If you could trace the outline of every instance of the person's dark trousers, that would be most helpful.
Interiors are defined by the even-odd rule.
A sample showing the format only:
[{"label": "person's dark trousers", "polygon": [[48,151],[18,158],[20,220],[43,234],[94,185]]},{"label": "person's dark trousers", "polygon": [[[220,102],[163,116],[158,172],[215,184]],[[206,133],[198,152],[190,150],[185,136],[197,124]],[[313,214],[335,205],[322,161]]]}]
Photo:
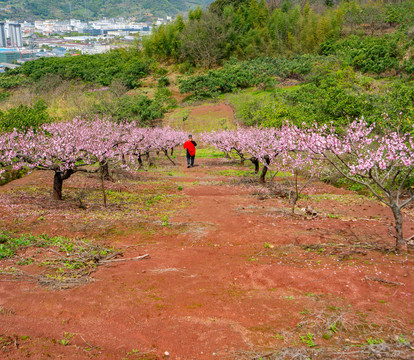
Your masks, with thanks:
[{"label": "person's dark trousers", "polygon": [[187,162],[188,166],[194,167],[192,166],[194,166],[194,162],[195,156],[191,156],[187,151]]}]

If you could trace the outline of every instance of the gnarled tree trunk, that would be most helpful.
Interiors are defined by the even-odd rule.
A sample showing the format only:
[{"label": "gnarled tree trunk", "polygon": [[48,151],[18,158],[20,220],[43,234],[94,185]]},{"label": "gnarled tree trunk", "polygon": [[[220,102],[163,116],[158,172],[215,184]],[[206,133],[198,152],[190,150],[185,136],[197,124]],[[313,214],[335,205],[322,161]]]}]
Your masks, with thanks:
[{"label": "gnarled tree trunk", "polygon": [[266,164],[267,165],[263,166],[262,172],[260,177],[260,181],[261,183],[265,183],[265,177],[267,173],[268,169],[268,165],[270,165],[270,158],[267,156],[264,157]]},{"label": "gnarled tree trunk", "polygon": [[168,150],[164,150],[164,153],[165,155],[168,159],[173,165],[176,165],[174,161],[172,160],[168,154]]},{"label": "gnarled tree trunk", "polygon": [[69,178],[74,172],[73,170],[69,169],[70,170],[59,171],[55,171],[54,178],[53,189],[53,193],[52,195],[53,199],[58,200],[62,200],[62,195],[63,181]]},{"label": "gnarled tree trunk", "polygon": [[102,174],[104,180],[113,181],[112,177],[111,176],[109,171],[109,167],[108,162],[105,161],[100,163],[101,166],[101,170]]},{"label": "gnarled tree trunk", "polygon": [[403,226],[402,228],[403,220],[401,210],[401,208],[395,204],[391,207],[394,217],[395,223],[395,227],[396,235],[395,233],[396,243],[396,250],[399,251],[406,251],[407,249],[407,241],[404,239],[403,234]]},{"label": "gnarled tree trunk", "polygon": [[236,148],[234,147],[231,149],[234,149],[240,158],[241,164],[242,165],[244,165],[245,159],[244,154]]},{"label": "gnarled tree trunk", "polygon": [[259,170],[259,162],[257,158],[253,157],[249,160],[255,165],[255,174],[258,174]]},{"label": "gnarled tree trunk", "polygon": [[[101,165],[100,169],[101,171],[100,175],[101,185],[101,189],[103,197],[104,206],[106,209],[107,205],[107,199],[106,194],[104,181],[105,179],[105,165]],[[106,164],[107,166],[107,163]]]}]

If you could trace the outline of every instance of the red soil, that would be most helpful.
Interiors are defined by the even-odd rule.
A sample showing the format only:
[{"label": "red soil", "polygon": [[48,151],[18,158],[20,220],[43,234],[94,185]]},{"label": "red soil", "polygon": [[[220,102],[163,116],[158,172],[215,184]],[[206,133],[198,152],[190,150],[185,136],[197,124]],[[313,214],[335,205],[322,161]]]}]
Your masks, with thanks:
[{"label": "red soil", "polygon": [[[167,115],[164,124],[177,128],[194,132],[200,132],[208,130],[219,130],[231,126],[234,122],[234,110],[232,106],[222,103],[215,103],[211,104],[207,103],[208,104],[194,105],[177,109]],[[183,122],[183,109],[188,116]]]},{"label": "red soil", "polygon": [[[284,343],[276,334],[295,329],[304,309],[311,312],[324,311],[331,307],[365,314],[373,322],[384,323],[389,315],[412,333],[414,320],[413,294],[414,288],[413,256],[386,254],[369,248],[340,260],[336,255],[303,250],[302,244],[319,244],[348,245],[358,243],[393,245],[387,227],[392,221],[390,210],[373,201],[359,198],[350,193],[321,183],[315,186],[314,194],[337,194],[337,198],[300,201],[299,208],[310,204],[321,214],[313,219],[302,216],[290,217],[285,199],[261,199],[251,195],[252,187],[232,183],[232,178],[214,175],[215,171],[230,168],[225,164],[218,168],[218,160],[200,159],[198,168],[182,169],[184,177],[166,177],[164,181],[184,183],[183,190],[191,203],[169,219],[171,226],[185,225],[185,230],[171,233],[160,227],[158,232],[149,236],[139,232],[114,234],[106,237],[116,245],[144,245],[126,249],[125,257],[133,257],[148,252],[152,257],[148,260],[115,264],[99,268],[93,275],[95,281],[80,287],[62,291],[48,290],[30,282],[0,279],[0,336],[4,339],[0,357],[6,359],[83,359],[88,358],[121,359],[167,358],[166,351],[171,359],[230,359],[236,351],[280,348]],[[25,218],[24,229],[69,236],[83,235],[82,230],[73,230],[70,218],[47,219],[39,226],[35,216]],[[0,196],[7,196],[10,190],[50,183],[50,174],[35,173],[0,188]],[[16,210],[0,203],[0,215],[4,229],[16,229]],[[413,217],[406,214],[407,233],[414,227]],[[67,347],[59,343],[66,333],[73,335]],[[373,278],[404,284],[396,286],[369,280]],[[113,226],[122,229],[134,224],[114,221]],[[99,227],[92,227],[86,234],[100,236]],[[43,205],[50,211],[56,203]],[[328,217],[330,213],[340,217]]]},{"label": "red soil", "polygon": [[207,115],[214,119],[223,118],[232,119],[234,115],[233,114],[233,108],[229,105],[222,103],[218,103],[216,104],[204,104],[191,108],[191,116],[196,117],[203,116]]}]

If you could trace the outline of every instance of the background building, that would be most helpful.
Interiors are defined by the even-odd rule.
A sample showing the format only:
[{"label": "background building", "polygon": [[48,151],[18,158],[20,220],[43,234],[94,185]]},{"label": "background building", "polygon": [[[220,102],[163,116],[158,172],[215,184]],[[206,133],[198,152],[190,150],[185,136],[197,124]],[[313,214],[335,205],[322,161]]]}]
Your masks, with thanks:
[{"label": "background building", "polygon": [[0,22],[0,48],[6,48],[7,44],[6,39],[5,27],[5,23],[4,22]]},{"label": "background building", "polygon": [[0,48],[0,63],[11,64],[15,63],[22,60],[33,58],[33,54],[30,53],[32,52],[26,51],[20,51],[19,49],[7,48]]},{"label": "background building", "polygon": [[19,24],[9,24],[9,33],[11,45],[13,47],[19,47],[17,48],[23,47],[23,42],[21,29],[21,25]]}]

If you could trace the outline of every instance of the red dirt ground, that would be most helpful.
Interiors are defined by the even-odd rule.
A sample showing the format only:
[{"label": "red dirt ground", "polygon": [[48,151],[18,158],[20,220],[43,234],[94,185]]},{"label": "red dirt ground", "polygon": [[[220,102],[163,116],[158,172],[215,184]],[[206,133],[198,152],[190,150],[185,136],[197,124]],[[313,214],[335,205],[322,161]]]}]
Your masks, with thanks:
[{"label": "red dirt ground", "polygon": [[[220,130],[224,128],[229,128],[234,127],[234,110],[232,106],[222,103],[205,103],[207,104],[189,105],[185,107],[181,107],[166,115],[166,119],[164,119],[164,124],[177,128],[194,132],[198,132],[216,130]],[[183,119],[185,115],[187,114],[185,122]]]},{"label": "red dirt ground", "polygon": [[[53,235],[103,237],[117,246],[125,247],[125,258],[150,253],[150,260],[126,262],[99,267],[93,275],[94,281],[79,287],[60,291],[48,289],[32,282],[0,277],[0,358],[5,359],[122,359],[242,359],[241,353],[302,345],[298,336],[314,330],[301,330],[298,324],[309,314],[351,314],[374,329],[373,323],[384,328],[392,318],[396,335],[402,333],[410,340],[414,329],[413,293],[414,289],[413,255],[407,254],[397,255],[370,247],[393,245],[387,230],[392,220],[390,211],[372,200],[323,184],[316,184],[310,198],[299,201],[299,209],[310,204],[320,213],[315,218],[288,215],[287,199],[273,198],[265,199],[252,195],[258,185],[245,185],[241,177],[222,176],[224,170],[241,168],[233,163],[217,159],[197,159],[197,167],[187,169],[180,165],[178,174],[142,173],[143,184],[132,191],[144,191],[152,185],[149,181],[161,176],[170,193],[176,193],[177,184],[182,185],[186,203],[170,219],[167,228],[148,222],[148,232],[136,230],[143,220],[139,218],[105,220],[110,232],[102,232],[102,220],[91,220],[84,228],[64,212],[81,213],[70,198],[62,204],[47,201],[37,194],[18,199],[26,204],[8,200],[12,191],[27,191],[28,187],[51,185],[51,174],[35,172],[0,188],[0,223],[4,229]],[[370,334],[349,331],[347,341],[364,342]],[[80,186],[82,175],[76,175],[65,184],[66,188]],[[408,212],[405,216],[407,234],[414,228],[413,217]],[[340,339],[325,340],[320,336],[314,341],[319,345],[327,345]],[[39,221],[37,213],[43,201],[44,220]],[[15,220],[27,209],[21,223]],[[62,211],[54,215],[54,207],[63,207]],[[305,244],[324,246],[306,249]],[[365,245],[352,253],[356,244]],[[68,337],[66,347],[61,340]]]}]

